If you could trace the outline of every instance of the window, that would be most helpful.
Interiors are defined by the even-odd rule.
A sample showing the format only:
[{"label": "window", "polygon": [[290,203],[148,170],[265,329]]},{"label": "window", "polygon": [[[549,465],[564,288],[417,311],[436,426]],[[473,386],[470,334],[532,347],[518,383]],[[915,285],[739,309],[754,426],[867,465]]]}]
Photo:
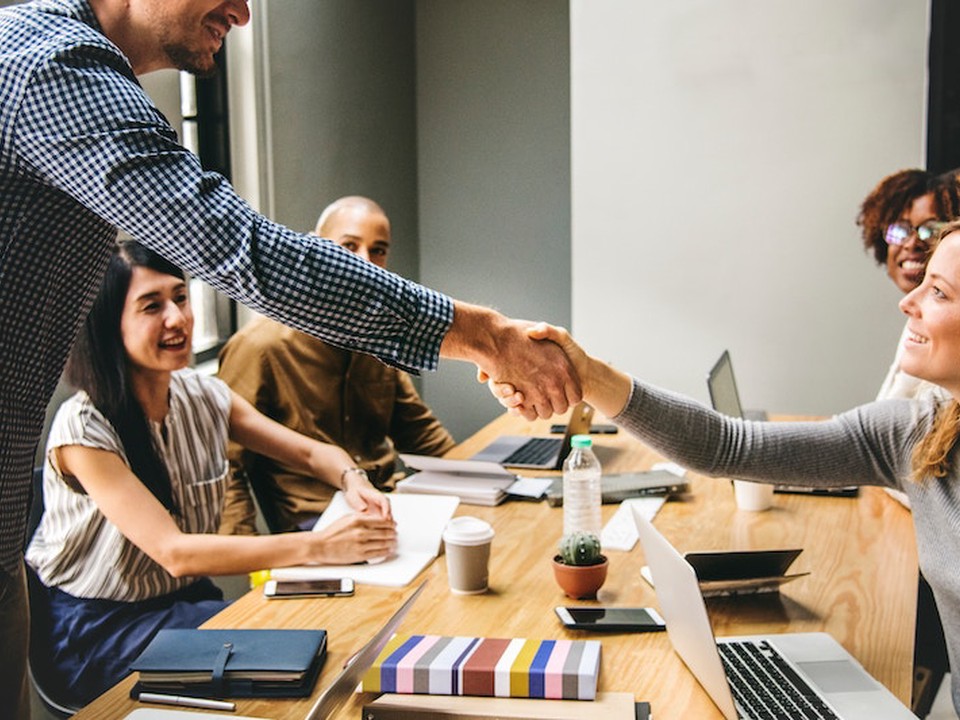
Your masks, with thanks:
[{"label": "window", "polygon": [[[182,116],[181,143],[197,154],[205,170],[215,171],[230,179],[229,132],[227,118],[227,102],[225,49],[216,56],[219,70],[212,78],[198,78],[188,73],[180,72],[180,112]],[[194,345],[195,363],[200,364],[215,359],[220,349],[237,327],[236,303],[198,279],[191,279],[189,285],[195,318]]]}]

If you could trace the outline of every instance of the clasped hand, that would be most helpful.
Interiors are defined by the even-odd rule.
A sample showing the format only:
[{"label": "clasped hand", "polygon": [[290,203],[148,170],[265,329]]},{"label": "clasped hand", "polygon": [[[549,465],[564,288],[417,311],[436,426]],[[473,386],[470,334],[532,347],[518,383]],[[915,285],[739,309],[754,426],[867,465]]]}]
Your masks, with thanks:
[{"label": "clasped hand", "polygon": [[320,533],[324,551],[341,564],[360,562],[395,554],[397,542],[396,524],[392,516],[391,506],[387,497],[373,486],[365,476],[349,473],[343,476],[342,490],[348,504],[355,512],[333,522]]},{"label": "clasped hand", "polygon": [[535,324],[528,321],[511,320],[498,339],[498,352],[488,367],[478,366],[477,378],[479,382],[487,383],[496,398],[513,412],[531,420],[564,413],[582,398],[581,377],[559,340],[566,332],[543,323]]},{"label": "clasped hand", "polygon": [[[565,329],[540,322],[535,324],[527,323],[524,331],[528,340],[534,343],[532,353],[558,354],[563,358],[565,367],[569,368],[569,378],[576,383],[576,393],[565,394],[567,404],[557,403],[545,404],[541,399],[541,394],[532,394],[525,384],[501,379],[497,380],[481,369],[477,376],[479,382],[486,382],[491,393],[503,407],[507,408],[511,413],[521,415],[529,421],[539,417],[549,417],[553,414],[562,414],[568,407],[581,399],[583,395],[582,383],[585,378],[587,356]],[[544,409],[550,409],[548,413],[544,415]]]}]

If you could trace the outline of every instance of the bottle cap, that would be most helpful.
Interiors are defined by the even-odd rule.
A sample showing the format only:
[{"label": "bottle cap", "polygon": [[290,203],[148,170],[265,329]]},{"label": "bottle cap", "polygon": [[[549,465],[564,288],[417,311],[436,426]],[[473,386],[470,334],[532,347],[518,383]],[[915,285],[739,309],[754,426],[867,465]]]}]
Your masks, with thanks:
[{"label": "bottle cap", "polygon": [[588,448],[592,446],[592,438],[588,435],[581,434],[572,436],[571,441],[571,448]]}]

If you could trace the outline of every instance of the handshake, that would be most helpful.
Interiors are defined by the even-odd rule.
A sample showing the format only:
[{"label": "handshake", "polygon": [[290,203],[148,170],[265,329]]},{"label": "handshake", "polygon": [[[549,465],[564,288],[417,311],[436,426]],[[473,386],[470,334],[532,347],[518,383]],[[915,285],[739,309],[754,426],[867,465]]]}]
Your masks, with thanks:
[{"label": "handshake", "polygon": [[633,379],[585,353],[564,328],[538,323],[509,319],[491,310],[456,302],[454,322],[441,347],[441,355],[473,362],[477,367],[477,380],[487,383],[491,392],[501,405],[529,420],[565,413],[574,403],[585,400],[609,418],[619,414],[629,397]]}]

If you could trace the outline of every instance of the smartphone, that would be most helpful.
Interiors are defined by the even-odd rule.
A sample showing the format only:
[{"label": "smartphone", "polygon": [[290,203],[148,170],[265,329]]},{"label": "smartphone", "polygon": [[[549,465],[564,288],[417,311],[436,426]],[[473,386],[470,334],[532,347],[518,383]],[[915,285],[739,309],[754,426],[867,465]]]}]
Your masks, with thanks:
[{"label": "smartphone", "polygon": [[264,596],[270,599],[279,598],[291,598],[317,596],[348,596],[354,594],[354,581],[350,578],[298,581],[286,581],[268,580],[264,585]]},{"label": "smartphone", "polygon": [[663,619],[655,609],[646,607],[556,607],[555,612],[567,628],[600,631],[641,632],[663,631],[666,627]]}]

